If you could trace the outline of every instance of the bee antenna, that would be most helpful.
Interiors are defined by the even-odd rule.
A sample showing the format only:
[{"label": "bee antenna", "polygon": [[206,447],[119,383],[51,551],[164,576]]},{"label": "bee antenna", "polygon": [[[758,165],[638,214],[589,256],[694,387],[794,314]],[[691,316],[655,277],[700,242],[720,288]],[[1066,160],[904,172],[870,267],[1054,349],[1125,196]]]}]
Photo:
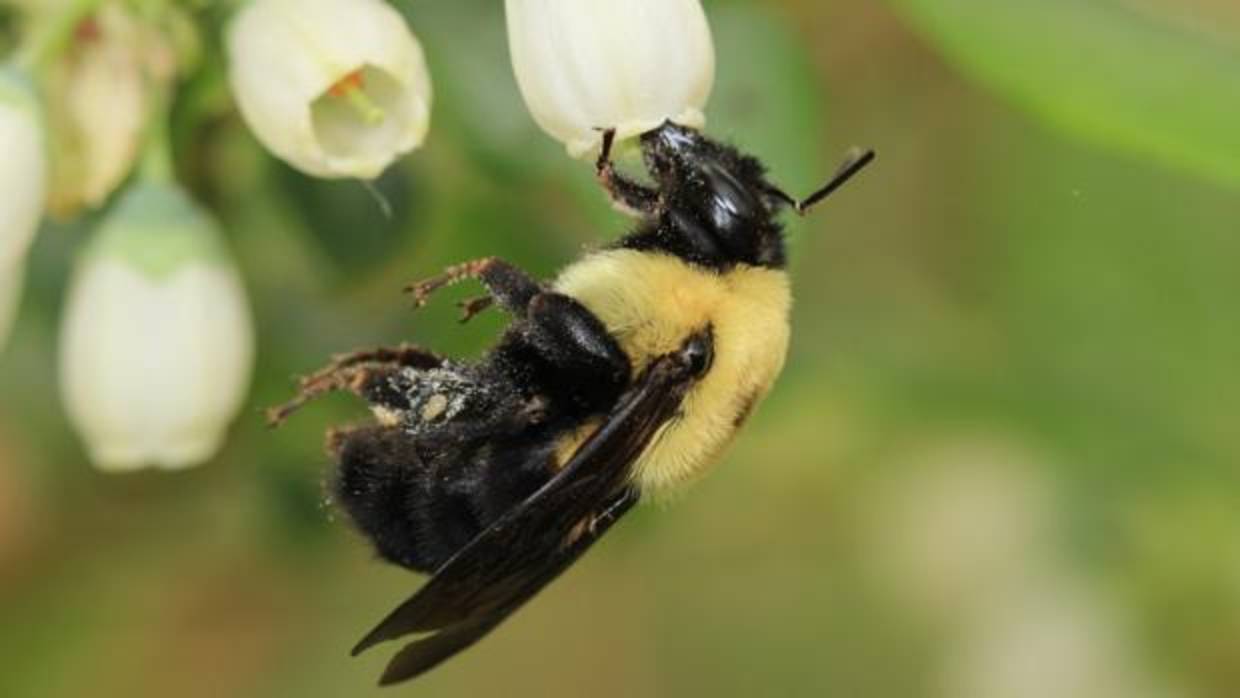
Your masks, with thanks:
[{"label": "bee antenna", "polygon": [[849,154],[832,178],[821,188],[801,201],[797,201],[782,192],[776,193],[796,210],[798,214],[804,215],[813,207],[825,199],[873,161],[877,154],[871,149],[864,150],[854,149]]},{"label": "bee antenna", "polygon": [[770,186],[767,190],[771,195],[779,199],[783,203],[797,210],[800,202],[789,195],[787,193],[776,187]]}]

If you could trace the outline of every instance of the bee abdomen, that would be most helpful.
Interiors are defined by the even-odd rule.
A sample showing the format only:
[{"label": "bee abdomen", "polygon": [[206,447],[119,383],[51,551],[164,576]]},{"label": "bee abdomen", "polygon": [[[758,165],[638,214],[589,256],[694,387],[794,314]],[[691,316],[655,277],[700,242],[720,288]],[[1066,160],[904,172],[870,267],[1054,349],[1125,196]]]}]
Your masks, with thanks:
[{"label": "bee abdomen", "polygon": [[478,526],[467,511],[458,511],[454,517],[442,519],[438,531],[431,533],[419,526],[417,513],[428,508],[428,466],[413,447],[409,435],[399,429],[376,426],[366,426],[334,434],[329,444],[337,459],[338,469],[331,485],[332,497],[385,560],[418,571],[431,572],[453,551],[452,540],[470,535]]},{"label": "bee abdomen", "polygon": [[497,447],[477,447],[464,442],[427,444],[406,430],[378,425],[369,425],[333,434],[329,444],[339,465],[331,487],[333,500],[341,506],[383,559],[418,572],[432,573],[488,525],[541,486],[550,476],[551,470],[534,452],[542,451],[531,443]]}]

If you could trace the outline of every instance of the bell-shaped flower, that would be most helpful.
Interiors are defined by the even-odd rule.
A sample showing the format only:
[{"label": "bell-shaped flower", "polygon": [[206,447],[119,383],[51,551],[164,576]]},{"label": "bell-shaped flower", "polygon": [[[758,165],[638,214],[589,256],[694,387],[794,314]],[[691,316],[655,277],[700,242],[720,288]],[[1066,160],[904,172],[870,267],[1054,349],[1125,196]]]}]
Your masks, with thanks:
[{"label": "bell-shaped flower", "polygon": [[529,110],[542,129],[565,144],[573,157],[588,153],[600,142],[600,129],[615,128],[618,140],[641,134],[668,120],[697,128],[704,124],[703,110],[713,86],[715,58],[710,30],[700,0],[505,0],[511,57],[517,81]]},{"label": "bell-shaped flower", "polygon": [[0,66],[0,270],[10,273],[23,260],[38,227],[44,210],[47,169],[44,137],[39,106],[32,86],[18,69]]},{"label": "bell-shaped flower", "polygon": [[60,341],[61,391],[68,415],[85,442],[92,460],[103,470],[132,470],[148,465],[174,470],[200,463],[215,455],[247,392],[253,362],[254,334],[244,287],[212,219],[173,184],[141,181],[122,196],[78,261],[68,294]]},{"label": "bell-shaped flower", "polygon": [[431,84],[420,45],[399,13],[380,0],[254,0],[233,18],[227,32],[230,83],[242,116],[261,143],[288,164],[310,175],[331,178],[375,179],[387,166],[422,143],[430,124]]},{"label": "bell-shaped flower", "polygon": [[70,218],[84,208],[100,207],[130,174],[139,154],[155,100],[176,73],[176,52],[165,34],[121,3],[107,1],[79,24],[66,51],[48,66],[48,108],[54,142],[49,202],[53,215]]}]

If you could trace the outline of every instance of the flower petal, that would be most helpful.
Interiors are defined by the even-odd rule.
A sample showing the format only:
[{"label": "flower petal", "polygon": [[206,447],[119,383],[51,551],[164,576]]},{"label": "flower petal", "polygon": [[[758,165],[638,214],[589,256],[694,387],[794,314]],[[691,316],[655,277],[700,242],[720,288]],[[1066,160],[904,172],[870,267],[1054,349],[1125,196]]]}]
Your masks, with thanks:
[{"label": "flower petal", "polygon": [[32,89],[15,70],[0,68],[0,153],[4,154],[0,162],[0,230],[0,269],[13,269],[25,255],[38,228],[44,206],[47,171],[43,132],[41,127],[38,105]]},{"label": "flower petal", "polygon": [[618,139],[638,135],[669,119],[695,128],[704,124],[703,110],[714,80],[714,52],[709,28],[699,0],[629,0],[623,3],[604,0],[505,0],[513,68],[528,107],[538,124],[577,156],[590,152],[600,141],[599,129],[616,128]]},{"label": "flower petal", "polygon": [[[62,393],[70,419],[81,434],[93,460],[103,470],[124,471],[150,465],[176,469],[204,462],[216,452],[247,391],[254,352],[253,329],[244,289],[235,269],[217,254],[180,259],[176,267],[153,274],[148,259],[129,260],[120,252],[131,248],[114,240],[106,245],[92,245],[75,273],[62,322],[60,367]],[[123,236],[134,209],[122,201],[114,215],[123,219],[104,222],[110,237]],[[188,233],[172,230],[179,219],[168,218],[170,236],[214,234],[193,223]],[[141,238],[152,222],[148,216],[131,229]],[[197,245],[197,249],[212,249],[214,245]]]}]

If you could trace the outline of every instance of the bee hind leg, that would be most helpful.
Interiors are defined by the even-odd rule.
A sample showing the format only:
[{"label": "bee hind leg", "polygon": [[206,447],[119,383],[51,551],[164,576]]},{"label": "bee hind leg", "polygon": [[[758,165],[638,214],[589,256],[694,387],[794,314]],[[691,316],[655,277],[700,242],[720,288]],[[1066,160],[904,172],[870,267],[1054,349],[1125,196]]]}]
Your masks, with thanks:
[{"label": "bee hind leg", "polygon": [[459,303],[458,306],[461,310],[460,323],[465,324],[475,316],[493,305],[495,301],[493,297],[489,295],[482,295],[467,299]]},{"label": "bee hind leg", "polygon": [[439,367],[444,363],[441,358],[416,346],[404,344],[397,347],[383,347],[336,356],[328,366],[300,379],[298,393],[288,402],[268,409],[266,414],[269,425],[278,426],[301,407],[323,394],[336,391],[349,391],[373,403],[394,408],[407,407],[405,396],[393,388],[392,379],[404,368],[427,370]]}]

